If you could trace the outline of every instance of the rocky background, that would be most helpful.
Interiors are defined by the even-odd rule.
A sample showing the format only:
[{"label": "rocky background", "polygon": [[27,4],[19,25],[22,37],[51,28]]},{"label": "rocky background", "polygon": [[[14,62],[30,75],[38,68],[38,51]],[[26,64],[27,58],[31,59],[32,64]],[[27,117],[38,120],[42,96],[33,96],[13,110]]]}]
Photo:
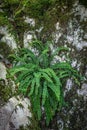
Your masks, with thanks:
[{"label": "rocky background", "polygon": [[[85,78],[85,80],[81,83],[80,87],[74,84],[73,80],[72,79],[68,79],[66,85],[65,83],[64,90],[65,100],[68,104],[68,106],[64,107],[63,107],[61,111],[56,113],[56,114],[48,127],[46,127],[44,118],[40,123],[40,129],[43,130],[87,130],[87,1],[85,0],[82,2],[76,0],[72,3],[69,3],[68,7],[65,5],[61,5],[61,9],[60,6],[59,8],[57,2],[55,7],[54,5],[51,10],[47,10],[47,13],[45,13],[44,20],[43,22],[43,19],[37,20],[37,16],[36,19],[34,14],[32,17],[25,16],[25,23],[27,23],[31,28],[25,31],[23,35],[23,43],[24,47],[29,47],[29,41],[30,43],[33,39],[37,39],[43,41],[44,44],[46,40],[50,40],[54,43],[51,47],[52,52],[57,46],[64,46],[69,47],[69,51],[66,55],[70,57],[72,66],[76,68]],[[29,99],[25,98],[23,99],[20,97],[13,97],[15,96],[14,92],[16,87],[13,81],[9,80],[6,77],[7,70],[12,66],[11,61],[9,61],[8,56],[9,54],[14,53],[15,49],[19,48],[18,47],[17,41],[15,39],[10,33],[7,26],[1,26],[0,29],[0,130],[17,130],[22,125],[31,124],[30,122],[33,118],[32,113],[30,110],[30,103]],[[39,130],[37,122],[34,121],[30,130]],[[64,61],[66,57],[63,53],[62,57],[55,57],[55,60],[60,60]],[[20,129],[24,129],[22,126]],[[29,125],[28,128],[25,128],[29,130]]]}]

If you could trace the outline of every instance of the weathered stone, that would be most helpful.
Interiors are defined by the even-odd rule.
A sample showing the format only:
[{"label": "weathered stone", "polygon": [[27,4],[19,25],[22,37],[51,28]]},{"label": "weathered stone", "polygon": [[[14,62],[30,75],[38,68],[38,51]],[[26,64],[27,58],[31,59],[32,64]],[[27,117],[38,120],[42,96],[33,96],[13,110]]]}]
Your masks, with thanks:
[{"label": "weathered stone", "polygon": [[0,63],[0,79],[2,79],[6,80],[6,74],[7,74],[5,65],[1,62]]},{"label": "weathered stone", "polygon": [[77,91],[80,96],[81,94],[84,98],[84,100],[87,100],[87,84],[85,83],[83,83],[82,87],[80,87],[82,88]]},{"label": "weathered stone", "polygon": [[[30,103],[29,99],[26,98],[22,99],[19,97],[16,99],[15,97],[11,97],[13,98],[9,99],[8,103],[1,108],[0,111],[0,130],[13,130],[20,129],[18,128],[22,125],[25,126],[30,123],[28,119],[28,117],[32,117],[32,115],[28,108],[29,105],[30,107]],[[23,105],[23,109],[22,107]]]}]

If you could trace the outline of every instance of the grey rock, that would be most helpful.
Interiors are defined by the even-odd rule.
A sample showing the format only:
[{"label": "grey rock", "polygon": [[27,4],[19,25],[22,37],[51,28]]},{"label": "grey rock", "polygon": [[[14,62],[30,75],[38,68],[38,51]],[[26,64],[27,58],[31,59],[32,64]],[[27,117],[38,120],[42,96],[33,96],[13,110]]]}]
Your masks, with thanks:
[{"label": "grey rock", "polygon": [[[0,130],[13,130],[20,129],[18,128],[22,125],[25,126],[31,122],[29,120],[28,117],[32,117],[32,115],[28,108],[29,105],[30,107],[30,102],[28,98],[21,99],[19,96],[17,99],[15,97],[11,97],[13,98],[9,99],[8,103],[1,108],[0,111]],[[19,104],[21,104],[21,106],[23,106],[23,108],[21,107],[20,106]]]}]

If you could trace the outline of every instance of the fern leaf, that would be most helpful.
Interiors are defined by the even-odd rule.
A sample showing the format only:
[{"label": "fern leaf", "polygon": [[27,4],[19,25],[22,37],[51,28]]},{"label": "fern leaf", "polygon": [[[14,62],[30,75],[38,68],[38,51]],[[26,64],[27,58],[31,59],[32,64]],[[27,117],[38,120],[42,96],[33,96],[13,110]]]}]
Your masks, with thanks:
[{"label": "fern leaf", "polygon": [[40,83],[41,73],[34,73],[36,84],[35,90],[35,94],[38,95],[38,90],[41,84]]},{"label": "fern leaf", "polygon": [[33,107],[32,107],[35,114],[35,116],[36,114],[39,121],[41,118],[41,109],[40,98],[39,94],[38,96],[32,95],[32,99],[31,97]]},{"label": "fern leaf", "polygon": [[25,79],[28,75],[29,77],[29,72],[27,71],[22,72],[18,77],[17,76],[16,83],[21,82],[21,80]]},{"label": "fern leaf", "polygon": [[58,47],[52,55],[54,58],[54,56],[59,54],[60,51],[68,51],[70,49],[66,47]]},{"label": "fern leaf", "polygon": [[15,67],[11,69],[10,70],[11,75],[13,76],[17,73],[23,71],[27,71],[28,69],[24,67],[16,66],[18,67]]},{"label": "fern leaf", "polygon": [[76,79],[76,76],[72,75],[74,76],[72,76],[76,84],[80,86],[80,83],[77,77]]},{"label": "fern leaf", "polygon": [[16,18],[19,14],[20,16],[20,14],[23,10],[23,8],[19,9],[19,10],[15,12],[15,16]]},{"label": "fern leaf", "polygon": [[54,69],[72,69],[71,65],[69,63],[61,62],[62,63],[57,63],[51,66],[53,70]]},{"label": "fern leaf", "polygon": [[48,69],[50,73],[53,80],[56,81],[58,80],[58,78],[54,70],[50,68]]},{"label": "fern leaf", "polygon": [[10,59],[10,57],[13,58],[14,58],[14,60],[18,62],[19,61],[24,62],[23,56],[22,58],[14,54],[10,54],[9,57]]},{"label": "fern leaf", "polygon": [[50,83],[49,85],[48,83],[48,87],[53,91],[54,94],[55,92],[55,95],[58,101],[60,101],[60,97],[61,93],[60,90],[60,86],[55,86],[55,85]]},{"label": "fern leaf", "polygon": [[53,115],[52,110],[52,109],[48,100],[47,99],[45,103],[45,107],[46,119],[46,124],[48,125],[50,121],[51,120]]},{"label": "fern leaf", "polygon": [[39,58],[39,60],[45,56],[48,52],[49,51],[47,47],[46,49],[42,51],[41,55],[37,58]]},{"label": "fern leaf", "polygon": [[57,110],[58,104],[59,103],[57,99],[56,98],[55,94],[54,94],[50,91],[51,92],[47,94],[50,94],[48,95],[50,104],[53,112],[54,114],[56,110]]},{"label": "fern leaf", "polygon": [[40,41],[36,40],[31,43],[32,45],[32,47],[37,48],[35,49],[39,50],[39,52],[43,50],[44,50],[43,43]]},{"label": "fern leaf", "polygon": [[48,97],[48,96],[47,83],[45,81],[43,87],[42,100],[42,105],[44,105],[47,97]]},{"label": "fern leaf", "polygon": [[24,94],[24,96],[27,92],[27,88],[28,90],[30,83],[31,85],[31,81],[32,81],[30,77],[25,78],[27,79],[21,81],[19,86],[18,90]]},{"label": "fern leaf", "polygon": [[51,74],[49,70],[51,69],[49,68],[45,68],[47,69],[39,69],[40,72],[44,72],[49,76],[51,77]]},{"label": "fern leaf", "polygon": [[33,52],[32,54],[30,50],[28,53],[29,54],[26,54],[24,58],[25,58],[25,60],[29,58],[31,58],[31,60],[35,63],[39,60],[37,58],[34,54]]},{"label": "fern leaf", "polygon": [[64,78],[69,77],[69,74],[64,74],[59,76],[60,79]]},{"label": "fern leaf", "polygon": [[36,81],[35,82],[35,77],[32,81],[31,86],[30,92],[29,92],[28,96],[30,96],[34,93]]},{"label": "fern leaf", "polygon": [[53,83],[51,82],[53,82],[49,76],[45,73],[43,72],[41,77],[42,77],[49,82]]}]

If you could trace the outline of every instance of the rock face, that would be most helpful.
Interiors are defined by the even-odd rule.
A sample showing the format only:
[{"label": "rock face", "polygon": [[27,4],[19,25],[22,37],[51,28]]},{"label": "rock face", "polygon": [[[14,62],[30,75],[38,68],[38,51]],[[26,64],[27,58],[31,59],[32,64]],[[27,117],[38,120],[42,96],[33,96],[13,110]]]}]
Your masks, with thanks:
[{"label": "rock face", "polygon": [[87,98],[87,83],[86,83],[82,84],[81,90],[80,88],[78,91],[77,91],[80,96],[81,94],[86,102]]},{"label": "rock face", "polygon": [[[7,27],[0,27],[0,30],[3,35],[4,33],[4,36],[1,40],[1,41],[6,42],[9,47],[11,47],[11,49],[13,49],[17,48],[14,38],[10,36],[10,34],[8,32]],[[13,44],[13,42],[14,42],[14,43]]]},{"label": "rock face", "polygon": [[[32,117],[32,115],[28,108],[30,106],[30,102],[28,98],[21,99],[20,97],[14,98],[16,97],[11,97],[13,98],[10,98],[8,102],[2,107],[0,109],[0,130],[15,130],[20,129],[18,128],[22,125],[25,126],[30,123],[28,119],[28,117]],[[0,63],[0,79],[4,80],[7,85],[8,83],[6,79],[6,74],[7,74],[5,65],[1,62]],[[3,104],[2,98],[0,98],[0,105]],[[12,90],[14,87],[15,86],[12,86]]]},{"label": "rock face", "polygon": [[[75,3],[71,12],[68,12],[70,15],[65,23],[65,24],[59,22],[59,18],[57,18],[58,20],[55,25],[56,29],[51,32],[48,30],[47,40],[48,36],[52,34],[52,39],[55,43],[51,50],[53,51],[56,47],[57,46],[65,46],[69,48],[70,50],[70,55],[72,66],[74,67],[82,73],[82,75],[86,77],[87,80],[87,9],[83,6],[78,4],[78,0],[75,1],[77,1],[76,5]],[[56,115],[56,122],[54,118],[54,123],[52,122],[50,127],[49,129],[57,130],[87,130],[87,82],[86,80],[81,86],[81,89],[74,85],[72,79],[67,79],[67,83],[64,87],[65,101],[69,103],[69,107],[66,107],[61,110],[62,111],[57,114]],[[27,116],[29,115],[31,118],[31,113],[29,112],[27,107],[29,102],[28,101],[30,100],[26,99],[22,100],[22,99],[17,100],[15,97],[11,98],[7,104],[0,109],[0,130],[14,130],[18,129],[20,125],[28,123]],[[30,42],[34,35],[34,38],[42,37],[43,31],[45,27],[41,25],[41,26],[37,31],[37,27],[35,31],[29,31],[24,33],[24,43],[25,47],[29,47],[28,42]],[[9,46],[12,46],[12,49],[16,48],[16,44],[13,39],[9,35],[6,28],[0,30],[6,35],[2,38],[2,41],[6,41]],[[6,68],[3,63],[0,63],[0,78],[6,80]],[[61,60],[59,56],[54,58],[59,61],[64,61],[64,57],[63,56]],[[16,105],[20,103],[21,101],[22,105],[23,103],[24,109],[23,109]],[[28,21],[30,20],[26,17],[26,22],[28,22],[32,23],[32,20]],[[62,12],[67,7],[63,7],[65,8],[61,8]],[[17,108],[17,113],[15,112],[15,108]],[[49,130],[45,128],[44,128],[42,129],[45,130]],[[38,36],[36,35],[34,34],[38,34]],[[55,124],[56,128],[54,126]],[[67,16],[66,14],[65,17]],[[54,16],[57,17],[59,16]]]},{"label": "rock face", "polygon": [[0,63],[0,79],[2,79],[6,80],[6,74],[7,74],[5,65],[1,62]]},{"label": "rock face", "polygon": [[30,123],[28,119],[28,117],[32,117],[32,115],[28,108],[29,105],[30,107],[30,103],[29,99],[25,98],[24,99],[20,99],[18,96],[17,100],[15,97],[11,97],[13,98],[9,99],[8,103],[1,108],[0,111],[0,130],[15,130],[19,129],[19,127],[23,125],[24,126],[25,126]]}]

